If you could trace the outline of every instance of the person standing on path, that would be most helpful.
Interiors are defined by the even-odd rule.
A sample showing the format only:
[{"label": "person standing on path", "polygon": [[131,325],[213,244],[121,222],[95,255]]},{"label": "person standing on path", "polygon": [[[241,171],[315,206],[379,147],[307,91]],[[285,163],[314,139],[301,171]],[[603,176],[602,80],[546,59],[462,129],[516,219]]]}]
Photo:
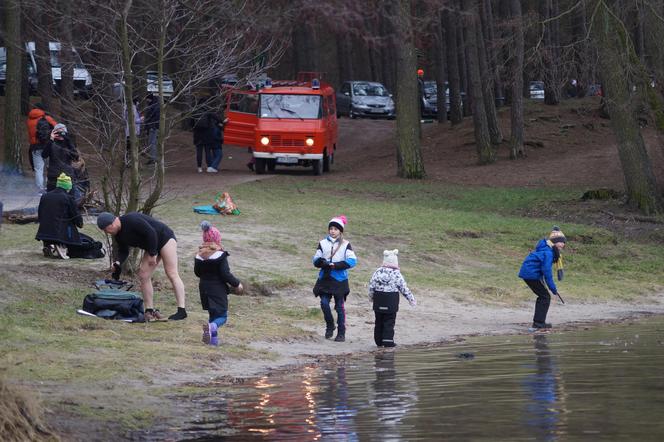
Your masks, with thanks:
[{"label": "person standing on path", "polygon": [[44,105],[40,103],[36,103],[28,115],[27,126],[28,136],[30,144],[29,153],[30,163],[35,173],[35,183],[40,193],[45,192],[44,177],[44,173],[45,161],[42,155],[43,150],[50,141],[50,135],[53,128],[57,125],[57,121],[53,119],[50,115],[46,113]]},{"label": "person standing on path", "polygon": [[550,304],[551,297],[549,291],[559,296],[553,277],[552,267],[556,265],[558,279],[562,281],[563,273],[563,265],[562,258],[560,253],[566,244],[565,236],[558,226],[554,226],[548,238],[539,240],[536,245],[535,250],[528,254],[523,263],[518,275],[537,296],[532,328],[537,329],[544,329],[551,328],[551,324],[546,322],[546,318]]},{"label": "person standing on path", "polygon": [[375,271],[370,280],[368,289],[370,302],[372,302],[375,315],[374,340],[378,347],[395,347],[394,336],[394,330],[399,304],[399,294],[403,295],[414,308],[416,305],[416,301],[400,271],[398,261],[398,249],[383,251],[383,265]]},{"label": "person standing on path", "polygon": [[335,329],[333,316],[330,307],[330,302],[333,297],[337,314],[337,331],[336,342],[345,342],[346,324],[345,301],[350,291],[348,280],[348,270],[356,265],[357,259],[350,242],[343,238],[343,233],[347,223],[347,219],[343,214],[331,219],[328,225],[328,235],[320,241],[312,260],[315,267],[320,268],[319,275],[313,290],[315,296],[320,297],[320,304],[326,323],[325,339],[331,339]]},{"label": "person standing on path", "polygon": [[97,219],[97,226],[106,233],[114,236],[118,244],[118,260],[113,264],[114,268],[113,279],[119,279],[122,265],[129,255],[129,247],[137,247],[144,251],[140,264],[138,275],[144,300],[146,321],[164,320],[158,309],[154,309],[152,276],[159,263],[163,261],[164,270],[173,287],[178,308],[176,313],[168,317],[169,320],[181,320],[187,317],[185,306],[185,294],[184,285],[178,273],[177,244],[174,232],[165,224],[147,215],[135,212],[131,212],[119,217],[107,212],[102,212]]},{"label": "person standing on path", "polygon": [[157,149],[158,135],[160,123],[160,106],[159,99],[150,93],[147,97],[147,106],[144,113],[144,124],[148,139],[148,153],[149,157],[148,164],[154,164],[157,159]]}]

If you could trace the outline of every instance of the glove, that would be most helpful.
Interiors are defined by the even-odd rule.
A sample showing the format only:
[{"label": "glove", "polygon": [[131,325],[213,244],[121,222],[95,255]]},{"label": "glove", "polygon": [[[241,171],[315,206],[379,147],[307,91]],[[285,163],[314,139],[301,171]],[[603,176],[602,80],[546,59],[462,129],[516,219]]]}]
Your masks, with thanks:
[{"label": "glove", "polygon": [[119,280],[121,272],[121,270],[122,270],[119,262],[117,261],[113,263],[113,269],[114,269],[111,275],[112,279],[115,280]]},{"label": "glove", "polygon": [[326,259],[325,259],[321,257],[314,262],[314,266],[318,268],[327,269],[325,268],[329,267],[329,264]]}]

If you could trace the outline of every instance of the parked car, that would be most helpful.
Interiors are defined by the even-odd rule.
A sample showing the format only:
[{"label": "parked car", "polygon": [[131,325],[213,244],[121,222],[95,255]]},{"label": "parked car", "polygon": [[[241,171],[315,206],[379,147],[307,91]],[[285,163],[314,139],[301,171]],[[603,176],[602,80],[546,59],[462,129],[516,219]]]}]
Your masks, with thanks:
[{"label": "parked car", "polygon": [[343,83],[341,90],[337,95],[337,111],[338,115],[346,115],[352,118],[360,116],[377,118],[395,118],[395,106],[392,96],[382,84],[377,82],[361,81],[348,81]]},{"label": "parked car", "polygon": [[[72,48],[74,65],[73,70],[74,94],[81,96],[88,96],[92,87],[92,78],[82,61],[80,56],[77,52],[75,48]],[[60,90],[60,85],[62,77],[61,70],[61,46],[60,42],[49,42],[49,46],[51,70],[52,79],[55,86],[56,90]],[[35,42],[27,42],[26,46],[29,62],[33,67],[36,75],[37,67],[35,49]]]},{"label": "parked car", "polygon": [[[0,95],[4,95],[5,91],[6,77],[6,50],[4,47],[0,47]],[[35,95],[37,90],[37,75],[36,70],[30,61],[28,59],[27,67],[28,81],[29,91],[30,95]]]},{"label": "parked car", "polygon": [[[158,71],[146,71],[147,87],[147,92],[149,93],[158,94],[159,90],[158,79]],[[163,74],[162,79],[163,96],[168,97],[172,96],[174,92],[173,81],[169,78],[167,74]]]},{"label": "parked car", "polygon": [[[436,81],[428,81],[419,81],[419,92],[421,115],[423,117],[436,117],[438,113],[438,106],[437,85]],[[446,86],[446,110],[449,111],[449,92]]]},{"label": "parked car", "polygon": [[544,81],[531,81],[529,84],[529,98],[536,100],[544,100],[545,96],[544,87]]}]

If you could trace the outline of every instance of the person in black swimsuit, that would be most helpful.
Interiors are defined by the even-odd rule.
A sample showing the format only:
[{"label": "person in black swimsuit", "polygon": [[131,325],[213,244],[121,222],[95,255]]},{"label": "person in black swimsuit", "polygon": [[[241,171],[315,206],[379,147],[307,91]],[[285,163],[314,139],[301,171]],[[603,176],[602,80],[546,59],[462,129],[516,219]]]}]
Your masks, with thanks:
[{"label": "person in black swimsuit", "polygon": [[139,268],[138,275],[144,300],[146,321],[150,321],[163,319],[158,310],[154,310],[152,276],[159,262],[163,260],[164,270],[172,285],[174,290],[178,308],[177,312],[167,319],[172,320],[180,320],[186,318],[184,285],[178,273],[177,244],[174,232],[165,224],[147,215],[135,212],[131,212],[119,217],[107,212],[103,212],[98,216],[97,223],[98,227],[105,232],[114,236],[118,244],[117,261],[113,263],[115,270],[113,274],[114,280],[119,278],[122,264],[129,255],[129,247],[137,247],[144,251]]}]

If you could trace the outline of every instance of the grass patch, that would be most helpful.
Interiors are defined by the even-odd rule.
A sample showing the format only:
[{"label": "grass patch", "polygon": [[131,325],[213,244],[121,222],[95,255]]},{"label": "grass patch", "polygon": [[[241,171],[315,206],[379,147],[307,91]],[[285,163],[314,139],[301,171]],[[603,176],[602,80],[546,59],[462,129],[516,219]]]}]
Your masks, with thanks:
[{"label": "grass patch", "polygon": [[[310,262],[319,240],[326,234],[328,219],[343,212],[349,219],[346,233],[360,261],[350,272],[351,297],[364,296],[370,276],[381,263],[383,249],[398,248],[402,270],[415,294],[437,293],[467,302],[513,304],[532,299],[532,294],[516,276],[524,257],[555,223],[560,225],[570,241],[564,253],[567,273],[559,288],[567,301],[632,301],[662,291],[664,252],[661,243],[637,244],[595,226],[522,216],[526,213],[546,213],[551,204],[576,202],[582,192],[568,189],[497,189],[450,186],[420,182],[393,184],[370,182],[342,183],[308,177],[281,177],[247,183],[230,189],[243,215],[211,218],[221,229],[224,247],[230,251],[231,270],[247,285],[247,295],[230,297],[229,323],[222,329],[223,347],[216,349],[200,345],[200,325],[209,319],[200,308],[192,260],[200,240],[199,222],[207,217],[193,213],[190,206],[211,200],[215,192],[173,200],[157,209],[155,215],[168,223],[178,235],[181,275],[187,288],[189,320],[176,323],[156,324],[129,324],[75,316],[91,283],[107,265],[107,261],[55,261],[42,258],[40,245],[34,240],[36,225],[4,225],[0,237],[0,259],[7,265],[0,269],[0,331],[4,354],[0,368],[8,378],[30,383],[48,382],[73,388],[105,388],[100,384],[131,385],[137,392],[154,385],[156,376],[176,379],[181,375],[194,373],[201,377],[218,375],[218,364],[228,358],[274,360],[280,355],[248,346],[254,340],[282,340],[308,337],[307,326],[321,323],[321,311],[293,301],[293,292],[310,294],[317,273]],[[153,420],[159,413],[143,404],[129,404],[123,425],[127,430]],[[162,269],[156,273],[156,302],[165,314],[175,311],[174,300]],[[75,406],[82,416],[100,416],[91,399]],[[108,408],[115,411],[125,406],[119,396]],[[112,402],[114,395],[106,395],[104,400]],[[150,394],[161,394],[152,387]]]}]

